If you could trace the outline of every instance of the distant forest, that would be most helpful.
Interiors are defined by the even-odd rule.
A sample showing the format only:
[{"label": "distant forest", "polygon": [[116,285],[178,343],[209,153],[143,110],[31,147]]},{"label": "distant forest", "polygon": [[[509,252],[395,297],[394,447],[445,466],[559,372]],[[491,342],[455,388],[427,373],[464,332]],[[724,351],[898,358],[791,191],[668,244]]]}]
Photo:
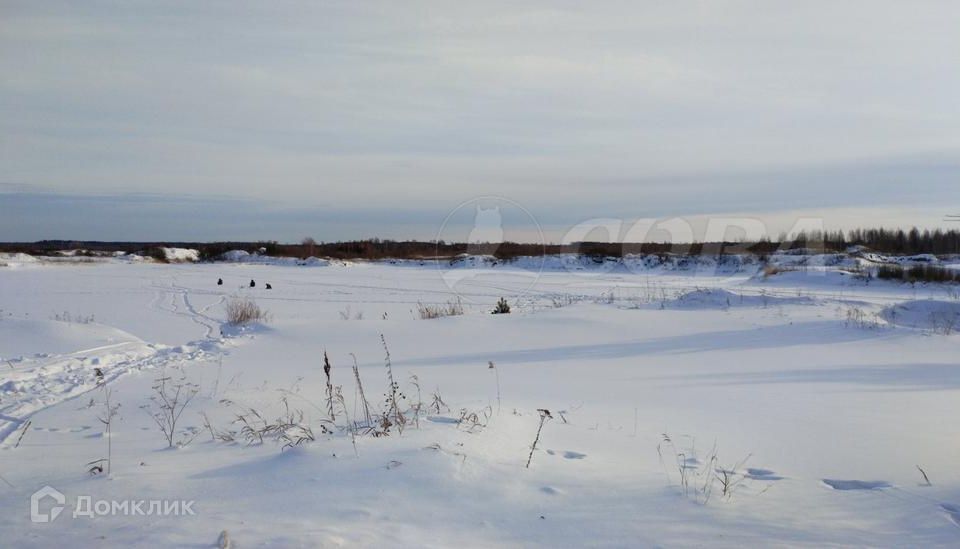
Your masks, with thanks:
[{"label": "distant forest", "polygon": [[660,254],[719,255],[737,253],[750,253],[765,255],[779,250],[806,249],[823,252],[842,251],[856,245],[881,253],[897,255],[932,254],[960,254],[960,230],[881,229],[877,228],[846,231],[805,232],[788,239],[784,234],[779,239],[753,242],[662,243],[625,243],[581,242],[569,244],[537,244],[508,242],[484,244],[453,243],[441,241],[399,241],[384,239],[373,239],[338,242],[319,242],[308,238],[297,244],[285,244],[272,241],[250,242],[116,242],[49,240],[30,243],[0,243],[0,251],[28,253],[34,255],[51,255],[60,250],[86,250],[90,256],[112,251],[137,252],[157,257],[160,247],[178,247],[199,249],[202,260],[214,260],[228,250],[263,251],[266,255],[304,258],[312,256],[342,259],[411,259],[455,256],[463,253],[492,255],[504,259],[533,255],[570,253],[614,257],[639,253]]}]

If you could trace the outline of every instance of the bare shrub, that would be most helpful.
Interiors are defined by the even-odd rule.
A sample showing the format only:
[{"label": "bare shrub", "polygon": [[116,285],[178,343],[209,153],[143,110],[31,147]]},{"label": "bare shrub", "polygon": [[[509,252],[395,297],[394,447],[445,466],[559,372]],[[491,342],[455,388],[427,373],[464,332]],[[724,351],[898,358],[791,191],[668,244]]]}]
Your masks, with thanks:
[{"label": "bare shrub", "polygon": [[716,466],[719,462],[715,451],[712,460],[714,464],[713,470],[715,480],[721,489],[721,495],[728,500],[732,498],[737,489],[746,481],[747,477],[743,470],[743,468],[750,457],[749,455],[744,458],[731,467]]},{"label": "bare shrub", "polygon": [[355,312],[353,311],[351,306],[349,304],[345,309],[338,312],[339,316],[342,320],[363,320],[364,316],[363,312],[359,310]]},{"label": "bare shrub", "polygon": [[187,437],[175,442],[179,420],[188,405],[198,393],[198,386],[181,378],[176,380],[163,374],[155,382],[153,386],[154,395],[150,397],[151,404],[142,407],[151,417],[158,426],[164,436],[169,448],[176,446],[182,447],[190,443],[196,435],[196,433],[191,437]]},{"label": "bare shrub", "polygon": [[[285,397],[281,401],[284,411],[279,417],[272,421],[265,419],[261,413],[253,408],[241,413],[237,413],[234,423],[241,426],[238,435],[250,445],[263,443],[265,438],[273,439],[282,444],[282,450],[300,445],[315,440],[315,436],[310,426],[305,423],[302,409],[291,410]],[[323,432],[329,432],[325,427]]]},{"label": "bare shrub", "polygon": [[511,311],[510,305],[505,298],[501,297],[497,303],[491,314],[509,314]]},{"label": "bare shrub", "polygon": [[451,316],[457,316],[465,314],[461,298],[458,296],[455,300],[451,300],[444,304],[435,304],[431,305],[418,302],[417,307],[418,312],[421,319],[432,319]]},{"label": "bare shrub", "polygon": [[878,329],[882,327],[881,319],[877,313],[869,314],[860,307],[851,305],[847,307],[845,315],[845,326],[849,327],[852,326],[863,329]]},{"label": "bare shrub", "polygon": [[950,311],[935,311],[930,313],[930,322],[935,333],[943,335],[951,335],[955,330],[958,322],[960,322],[960,315]]},{"label": "bare shrub", "polygon": [[[719,488],[722,497],[729,500],[748,480],[760,478],[751,476],[743,468],[751,456],[749,455],[729,467],[721,466],[718,448],[716,443],[702,460],[698,458],[695,444],[691,444],[690,448],[681,450],[677,449],[672,438],[664,432],[656,449],[663,465],[664,451],[674,457],[679,486],[684,496],[705,505],[710,501],[715,489]],[[668,479],[672,476],[667,470]]]},{"label": "bare shrub", "polygon": [[[569,294],[558,294],[550,297],[551,306],[554,308],[560,308],[573,305],[583,300],[582,296],[577,296]],[[611,289],[607,303],[612,303],[614,295]]]},{"label": "bare shrub", "polygon": [[56,314],[51,319],[62,322],[82,324],[90,324],[95,322],[95,316],[91,314],[90,316],[80,315],[74,315],[66,311]]},{"label": "bare shrub", "polygon": [[256,322],[269,322],[269,313],[259,307],[254,300],[247,298],[230,298],[225,305],[225,309],[228,323],[232,325],[245,325]]},{"label": "bare shrub", "polygon": [[241,413],[236,413],[233,423],[240,426],[239,432],[236,434],[246,441],[248,446],[255,444],[262,444],[265,430],[268,424],[266,419],[256,409],[250,408],[247,412]]}]

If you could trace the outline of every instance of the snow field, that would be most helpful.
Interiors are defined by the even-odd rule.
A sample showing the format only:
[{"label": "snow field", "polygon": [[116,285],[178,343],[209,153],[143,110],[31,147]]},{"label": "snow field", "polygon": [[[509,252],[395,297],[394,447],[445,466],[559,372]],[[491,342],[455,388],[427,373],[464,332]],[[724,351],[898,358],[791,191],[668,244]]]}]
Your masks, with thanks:
[{"label": "snow field", "polygon": [[[480,264],[450,272],[434,265],[331,264],[319,269],[255,263],[165,265],[117,260],[91,265],[40,265],[0,270],[0,355],[9,371],[0,380],[0,501],[9,512],[0,516],[0,530],[11,547],[43,547],[68,535],[76,546],[213,546],[226,529],[236,546],[279,546],[530,547],[744,546],[955,546],[959,541],[960,473],[955,466],[960,444],[955,422],[960,384],[956,334],[943,332],[928,313],[956,309],[945,288],[862,281],[838,273],[792,271],[766,278],[747,272],[545,270],[537,276]],[[62,516],[50,524],[30,523],[29,496],[46,484],[73,498],[195,500],[196,516]],[[341,387],[352,420],[363,416],[352,371],[354,355],[367,398],[376,412],[385,410],[388,391],[381,334],[386,341],[408,426],[383,437],[357,435],[356,452],[340,409],[334,426],[327,422],[323,353],[329,354],[332,384]],[[177,437],[192,443],[170,451],[145,409],[159,376],[193,382],[199,391],[183,413]],[[253,409],[269,423],[294,410],[316,438],[291,449],[273,437],[249,445],[235,419]],[[112,476],[89,475],[84,464],[106,456],[96,369],[104,373],[121,411],[112,428]],[[224,326],[223,304],[233,296],[252,297],[274,317],[270,324],[238,330]],[[419,320],[417,303],[443,303],[461,295],[465,315]],[[524,468],[539,421],[538,407],[551,410],[529,469]],[[726,471],[739,481],[728,498],[715,478]],[[501,295],[513,305],[510,315],[488,314]],[[436,391],[448,407],[429,409]],[[212,437],[205,422],[234,440]],[[916,465],[930,476],[927,487]],[[699,486],[713,486],[709,499]]]}]

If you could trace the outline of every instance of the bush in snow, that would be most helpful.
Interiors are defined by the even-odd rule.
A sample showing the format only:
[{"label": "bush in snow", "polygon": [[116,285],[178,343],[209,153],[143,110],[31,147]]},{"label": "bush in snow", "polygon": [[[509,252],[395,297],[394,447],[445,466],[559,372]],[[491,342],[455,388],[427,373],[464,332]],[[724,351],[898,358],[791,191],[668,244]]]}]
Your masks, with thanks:
[{"label": "bush in snow", "polygon": [[267,322],[269,319],[269,313],[259,307],[254,300],[247,298],[232,298],[226,303],[225,307],[228,323],[234,325],[244,325],[255,322]]},{"label": "bush in snow", "polygon": [[457,297],[456,301],[450,301],[442,305],[426,305],[421,302],[417,303],[418,312],[421,319],[432,319],[449,316],[457,316],[465,314],[461,298]]},{"label": "bush in snow", "polygon": [[[275,421],[269,421],[258,411],[251,407],[247,413],[237,413],[234,423],[241,425],[238,436],[245,440],[248,445],[263,444],[265,438],[271,438],[283,443],[282,450],[294,447],[317,440],[312,429],[305,421],[302,409],[290,410],[286,397],[281,399],[284,411]],[[331,432],[324,427],[323,433]],[[232,438],[235,434],[231,432],[228,436]]]},{"label": "bush in snow", "polygon": [[182,440],[175,440],[178,433],[178,425],[180,417],[190,403],[198,393],[199,387],[195,384],[188,382],[184,377],[174,378],[163,374],[155,380],[153,387],[154,395],[150,397],[151,404],[141,406],[154,421],[163,434],[169,448],[186,446],[196,437],[196,432],[186,434]]},{"label": "bush in snow", "polygon": [[507,314],[511,312],[510,306],[505,298],[501,297],[499,301],[497,302],[496,306],[492,312],[492,314]]}]

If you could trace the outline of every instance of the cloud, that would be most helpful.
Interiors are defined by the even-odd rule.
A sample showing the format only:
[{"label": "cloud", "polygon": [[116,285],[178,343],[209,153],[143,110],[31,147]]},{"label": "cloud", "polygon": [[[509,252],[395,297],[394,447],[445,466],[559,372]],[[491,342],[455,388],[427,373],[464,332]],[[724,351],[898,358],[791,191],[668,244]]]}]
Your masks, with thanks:
[{"label": "cloud", "polygon": [[[0,180],[71,196],[136,194],[222,196],[349,212],[351,219],[367,210],[372,222],[387,210],[420,211],[441,217],[451,205],[486,193],[506,195],[570,220],[632,208],[660,214],[712,210],[766,212],[789,207],[886,207],[903,202],[957,202],[940,167],[960,162],[960,58],[960,35],[950,26],[960,15],[960,4],[908,5],[894,1],[758,4],[754,2],[599,2],[581,5],[534,0],[522,3],[378,2],[188,2],[142,3],[6,2],[0,30]],[[910,192],[893,188],[909,178]],[[210,234],[223,230],[211,218]]]},{"label": "cloud", "polygon": [[368,209],[353,211],[322,207],[298,208],[280,203],[229,197],[170,196],[145,194],[80,194],[13,192],[0,195],[0,232],[6,241],[31,241],[45,239],[114,241],[157,241],[264,240],[297,241],[310,234],[319,235],[318,229],[334,228],[323,234],[326,240],[375,237],[382,228],[391,227],[400,232],[404,231],[435,235],[437,224],[424,222],[424,212],[383,209]]}]

